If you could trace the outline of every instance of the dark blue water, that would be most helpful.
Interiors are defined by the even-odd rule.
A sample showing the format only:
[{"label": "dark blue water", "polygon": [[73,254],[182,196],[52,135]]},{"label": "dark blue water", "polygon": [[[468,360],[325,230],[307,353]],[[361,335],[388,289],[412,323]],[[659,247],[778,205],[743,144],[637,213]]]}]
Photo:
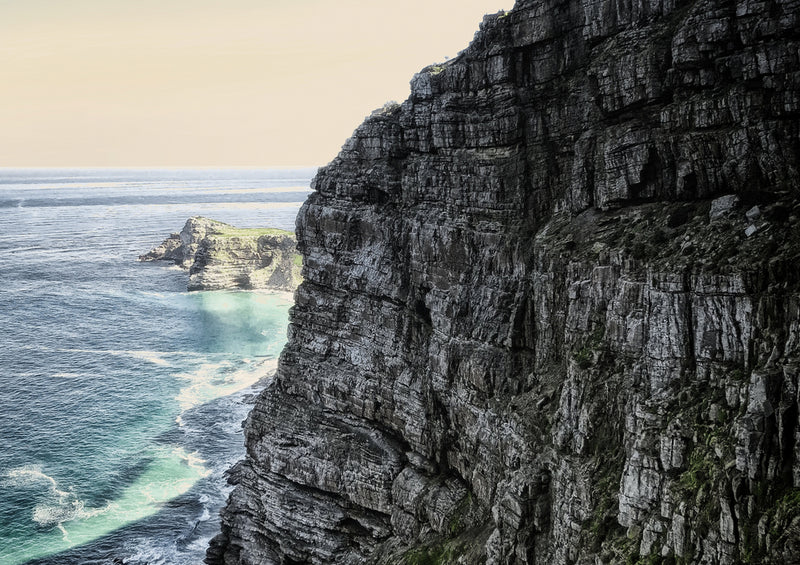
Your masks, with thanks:
[{"label": "dark blue water", "polygon": [[241,426],[254,392],[252,385],[271,371],[284,344],[291,296],[251,292],[185,292],[187,274],[165,264],[140,264],[135,259],[182,226],[188,216],[202,215],[243,227],[272,227],[291,229],[314,170],[211,171],[117,170],[0,170],[0,479],[0,564],[41,564],[140,563],[176,565],[201,562],[208,539],[218,531],[217,513],[229,491],[222,473],[243,455]]}]

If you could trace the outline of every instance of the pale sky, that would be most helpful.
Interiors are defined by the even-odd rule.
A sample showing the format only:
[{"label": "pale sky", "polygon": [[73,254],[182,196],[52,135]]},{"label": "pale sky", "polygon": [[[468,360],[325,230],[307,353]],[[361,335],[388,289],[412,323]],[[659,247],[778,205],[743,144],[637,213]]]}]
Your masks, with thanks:
[{"label": "pale sky", "polygon": [[0,167],[65,166],[316,166],[328,163],[367,114],[390,100],[402,101],[409,95],[409,79],[423,67],[453,57],[469,44],[484,14],[512,9],[512,0],[0,0]]}]

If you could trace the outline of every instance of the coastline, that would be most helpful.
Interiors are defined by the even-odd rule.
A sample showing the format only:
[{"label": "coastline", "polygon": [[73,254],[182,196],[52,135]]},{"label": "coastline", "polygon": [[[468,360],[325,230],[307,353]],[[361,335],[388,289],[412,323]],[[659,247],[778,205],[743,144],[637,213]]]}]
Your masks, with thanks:
[{"label": "coastline", "polygon": [[164,264],[158,269],[147,269],[134,258],[199,209],[239,225],[259,225],[266,217],[271,224],[293,230],[299,197],[309,190],[296,191],[298,174],[284,187],[281,179],[265,180],[255,173],[242,180],[224,171],[205,181],[205,171],[163,180],[157,172],[120,175],[118,170],[25,171],[9,176],[0,168],[0,223],[9,253],[0,253],[7,307],[0,313],[5,345],[0,357],[8,381],[0,405],[0,438],[7,452],[0,466],[0,562],[70,565],[100,564],[116,558],[132,565],[165,559],[172,565],[202,562],[206,541],[218,531],[218,512],[229,489],[224,474],[243,454],[241,425],[257,395],[269,381],[286,337],[287,312],[293,298],[290,291],[186,292],[186,271]]}]

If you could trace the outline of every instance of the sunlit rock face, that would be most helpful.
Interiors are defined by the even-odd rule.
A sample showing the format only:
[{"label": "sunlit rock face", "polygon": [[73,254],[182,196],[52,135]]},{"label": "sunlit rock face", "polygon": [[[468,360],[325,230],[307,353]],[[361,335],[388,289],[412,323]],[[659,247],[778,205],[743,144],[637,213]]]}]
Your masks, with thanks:
[{"label": "sunlit rock face", "polygon": [[180,233],[173,233],[159,246],[139,257],[140,261],[168,260],[189,271],[188,290],[260,289],[294,291],[301,281],[302,257],[296,252],[296,241],[293,233],[275,229],[239,229],[225,223],[201,217],[193,217],[188,220]]},{"label": "sunlit rock face", "polygon": [[305,267],[277,377],[263,394],[246,424],[247,457],[231,474],[236,485],[206,559],[210,564],[387,563],[591,564],[600,563],[792,563],[800,552],[800,219],[800,79],[798,2],[642,2],[520,0],[511,13],[486,17],[469,49],[442,66],[429,67],[413,78],[410,99],[377,111],[360,126],[335,160],[318,174],[296,225]]}]

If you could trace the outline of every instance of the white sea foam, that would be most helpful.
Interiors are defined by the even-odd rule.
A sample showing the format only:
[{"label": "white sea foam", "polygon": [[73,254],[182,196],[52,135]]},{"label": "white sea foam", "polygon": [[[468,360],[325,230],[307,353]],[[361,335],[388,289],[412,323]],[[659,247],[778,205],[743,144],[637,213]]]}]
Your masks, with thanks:
[{"label": "white sea foam", "polygon": [[168,563],[165,557],[166,552],[164,547],[145,547],[137,550],[124,560],[125,562],[138,563],[146,563],[149,565],[164,565]]},{"label": "white sea foam", "polygon": [[173,544],[165,545],[149,540],[139,540],[139,547],[128,547],[127,551],[131,553],[124,561],[137,564],[158,565],[179,565],[183,562],[179,559],[178,553]]},{"label": "white sea foam", "polygon": [[196,471],[200,477],[207,477],[212,471],[204,466],[208,462],[201,458],[197,452],[187,452],[181,448],[177,448],[172,452],[185,461],[188,467]]},{"label": "white sea foam", "polygon": [[27,465],[10,470],[6,475],[7,481],[11,486],[29,486],[41,482],[48,484],[53,493],[66,495],[67,493],[58,490],[56,480],[43,472],[41,465]]},{"label": "white sea foam", "polygon": [[85,373],[62,372],[52,374],[52,378],[63,378],[70,379],[84,377]]},{"label": "white sea foam", "polygon": [[163,358],[165,353],[161,352],[145,351],[127,351],[121,353],[127,354],[135,358],[141,359],[160,366],[169,366],[172,364]]},{"label": "white sea foam", "polygon": [[166,298],[166,295],[163,293],[151,291],[141,291],[141,294],[146,296],[150,296],[158,298]]},{"label": "white sea foam", "polygon": [[33,511],[33,521],[42,526],[47,526],[58,525],[76,518],[83,512],[84,506],[83,502],[77,499],[74,499],[66,503],[59,501],[55,503],[43,503],[36,505]]},{"label": "white sea foam", "polygon": [[285,301],[289,305],[293,304],[294,300],[294,292],[290,291],[274,290],[257,289],[255,290],[246,291],[256,295],[264,295],[272,297],[276,297]]},{"label": "white sea foam", "polygon": [[182,388],[176,398],[179,403],[182,412],[211,400],[232,394],[249,387],[276,370],[278,361],[276,358],[264,358],[256,362],[249,363],[243,368],[234,371],[226,370],[231,368],[232,363],[228,361],[217,363],[205,363],[192,373],[182,373],[175,376],[188,380],[190,384]]},{"label": "white sea foam", "polygon": [[102,508],[86,508],[85,503],[81,500],[70,490],[62,490],[54,478],[44,473],[40,465],[28,465],[11,470],[6,477],[11,486],[24,487],[29,487],[41,484],[47,488],[46,499],[35,506],[32,512],[32,520],[41,527],[56,526],[66,535],[63,523],[78,519],[88,518],[107,512],[111,506],[108,505]]},{"label": "white sea foam", "polygon": [[[258,336],[258,331],[274,325],[269,309],[282,301],[268,298],[264,315],[240,295],[229,302],[255,315],[245,323],[235,310],[210,311],[222,322],[231,322],[233,333],[220,335],[189,331],[155,335],[146,332],[185,324],[192,329],[207,306],[198,296],[163,290],[174,286],[176,271],[140,269],[134,261],[136,256],[176,229],[175,219],[200,214],[241,226],[266,224],[291,228],[308,185],[270,188],[250,179],[243,184],[226,173],[209,186],[205,173],[200,180],[166,179],[148,172],[144,182],[106,182],[118,173],[70,171],[18,176],[40,182],[19,185],[12,204],[29,205],[23,198],[50,200],[49,204],[5,218],[11,251],[6,258],[19,275],[6,286],[12,299],[7,321],[18,331],[0,356],[0,362],[17,380],[0,405],[12,421],[13,433],[53,434],[59,437],[40,447],[40,465],[11,470],[0,461],[0,505],[9,516],[0,564],[19,565],[83,545],[115,531],[113,543],[123,545],[134,535],[138,546],[154,548],[139,564],[187,565],[200,561],[218,509],[230,487],[219,477],[219,486],[209,486],[240,454],[222,445],[223,431],[241,435],[240,422],[248,408],[243,391],[194,413],[179,415],[180,407],[171,397],[197,383],[174,376],[230,358],[230,364],[204,375],[210,400],[264,376],[257,351],[277,352],[279,339],[272,335]],[[67,394],[73,417],[66,426],[63,413],[34,394],[39,384]],[[30,438],[5,446],[10,461],[30,462]],[[143,523],[176,496],[195,498],[200,493],[208,494],[201,506],[182,502],[167,506],[164,519]],[[193,183],[200,195],[222,189],[223,197],[237,202],[193,203]],[[251,203],[252,193],[295,192],[273,197],[297,202]],[[22,303],[43,324],[31,329],[14,306]],[[86,460],[57,449],[57,445],[80,442]],[[205,464],[197,453],[172,453],[171,439],[209,459]],[[128,325],[143,315],[150,319],[137,336]],[[181,189],[183,203],[166,204],[163,195]],[[125,388],[119,395],[103,396],[103,388],[115,383]],[[86,549],[71,549],[71,555],[88,556],[100,545],[92,544]],[[304,185],[305,175],[299,174],[277,184]],[[117,396],[125,405],[121,418],[113,418]],[[143,406],[140,416],[118,426],[138,406]],[[56,269],[59,273],[57,282],[39,274]],[[189,507],[185,516],[172,524],[167,521]],[[128,553],[115,546],[114,554],[127,559]],[[66,185],[52,180],[54,176],[72,181]],[[105,249],[102,261],[96,257],[99,248]],[[23,408],[35,403],[35,412]],[[138,526],[120,531],[131,522]],[[158,350],[186,349],[192,352]]]},{"label": "white sea foam", "polygon": [[197,537],[181,548],[172,540],[167,540],[148,538],[133,539],[127,542],[123,551],[127,554],[125,559],[126,563],[154,565],[188,565],[197,563],[198,557],[204,555],[212,536],[207,535]]},{"label": "white sea foam", "polygon": [[54,351],[68,353],[79,353],[102,354],[116,356],[130,357],[146,361],[159,366],[171,366],[174,364],[165,358],[171,356],[178,356],[195,355],[188,352],[168,351],[164,352],[158,351],[136,350],[112,350],[90,349],[68,348],[61,348]]}]

